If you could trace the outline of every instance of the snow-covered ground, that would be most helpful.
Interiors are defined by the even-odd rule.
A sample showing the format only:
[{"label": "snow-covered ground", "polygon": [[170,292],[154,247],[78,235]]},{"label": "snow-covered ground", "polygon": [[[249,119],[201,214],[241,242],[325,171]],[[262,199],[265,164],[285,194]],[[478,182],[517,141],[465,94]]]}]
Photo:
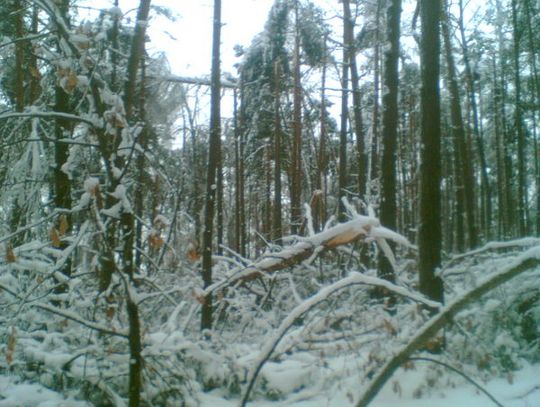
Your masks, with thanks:
[{"label": "snow-covered ground", "polygon": [[[472,385],[466,383],[456,375],[449,373],[448,378],[455,378],[455,382],[450,379],[446,386],[432,389],[429,394],[425,394],[415,397],[415,392],[425,380],[426,368],[425,364],[418,364],[418,369],[405,371],[400,369],[395,377],[390,380],[370,406],[375,407],[492,407],[496,404]],[[540,365],[530,365],[512,374],[512,384],[508,378],[497,378],[480,384],[505,407],[540,407]],[[338,388],[328,391],[308,387],[292,395],[285,400],[272,402],[268,401],[253,401],[247,405],[255,407],[276,407],[287,406],[310,407],[338,407],[353,406],[357,400],[357,394],[352,392],[359,387],[352,378],[343,381]],[[201,396],[202,407],[236,407],[240,404],[237,399],[226,400],[216,394],[205,394]],[[298,377],[292,379],[285,373],[282,380],[283,391],[287,389]],[[276,382],[280,377],[275,377]]]}]

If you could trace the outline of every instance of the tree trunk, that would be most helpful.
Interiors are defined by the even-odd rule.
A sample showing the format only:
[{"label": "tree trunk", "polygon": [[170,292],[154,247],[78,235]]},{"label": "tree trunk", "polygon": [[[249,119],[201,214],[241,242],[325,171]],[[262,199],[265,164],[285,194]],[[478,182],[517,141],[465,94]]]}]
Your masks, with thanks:
[{"label": "tree trunk", "polygon": [[[55,132],[54,155],[55,159],[54,170],[54,203],[56,208],[71,209],[72,205],[71,190],[71,182],[66,172],[62,171],[62,166],[67,162],[69,155],[69,144],[61,142],[62,139],[67,139],[71,138],[72,129],[69,121],[58,117],[55,121]],[[69,96],[60,85],[55,85],[55,102],[54,109],[56,112],[67,113],[71,112]],[[67,228],[57,225],[59,230],[64,229],[63,233],[69,233],[72,228],[72,219],[71,214],[67,213],[61,216],[59,222],[67,226]],[[72,263],[70,257],[65,262],[61,270],[62,273],[68,276],[72,274]],[[58,6],[64,20],[69,13],[69,2],[65,0]],[[67,291],[67,285],[61,284],[56,291],[58,293]],[[68,244],[62,241],[59,247],[62,250],[66,248]],[[58,44],[58,49],[60,52],[60,44]]]},{"label": "tree trunk", "polygon": [[26,42],[21,40],[24,36],[24,9],[21,0],[13,0],[13,7],[15,31],[15,35],[18,40],[15,44],[15,68],[14,87],[16,110],[18,112],[23,112],[25,102],[24,99],[24,47],[26,46]]},{"label": "tree trunk", "polygon": [[374,65],[373,101],[372,124],[371,150],[370,181],[370,186],[372,190],[367,193],[370,195],[376,191],[376,181],[379,175],[378,173],[379,167],[379,99],[380,77],[380,37],[381,25],[380,21],[381,17],[382,0],[377,0],[376,16],[375,17],[376,22],[375,31]]},{"label": "tree trunk", "polygon": [[274,200],[273,211],[272,232],[271,236],[274,241],[278,241],[282,236],[282,196],[281,173],[281,132],[280,107],[280,99],[281,93],[280,89],[281,75],[281,62],[279,58],[274,65],[274,148]]},{"label": "tree trunk", "polygon": [[293,109],[293,135],[292,158],[291,164],[292,168],[291,175],[291,230],[293,234],[297,234],[301,223],[301,171],[302,167],[301,163],[302,127],[302,119],[301,115],[302,103],[302,94],[300,72],[300,39],[298,9],[298,1],[295,1],[295,29],[293,70],[294,82]]},{"label": "tree trunk", "polygon": [[346,196],[346,190],[348,185],[347,178],[347,149],[348,117],[348,80],[350,52],[347,48],[347,38],[349,30],[348,26],[352,24],[349,0],[343,0],[343,51],[341,87],[342,87],[341,104],[340,136],[339,147],[338,189],[339,207],[338,219],[342,222],[346,220],[346,209],[341,199]]},{"label": "tree trunk", "polygon": [[[220,54],[221,20],[221,0],[214,0],[213,33],[212,53],[211,92],[210,135],[208,155],[206,189],[206,200],[203,239],[202,268],[202,277],[205,288],[212,284],[212,245],[213,227],[216,192],[216,181],[221,148],[220,103],[221,84],[220,81]],[[201,318],[201,329],[212,329],[212,296],[208,296],[202,307]]]},{"label": "tree trunk", "polygon": [[352,19],[350,23],[346,25],[347,32],[347,36],[345,45],[349,52],[349,59],[351,78],[353,105],[354,128],[356,135],[357,158],[358,166],[358,195],[360,199],[365,199],[368,173],[368,154],[366,153],[365,136],[363,128],[363,123],[361,102],[361,94],[360,90],[358,69],[356,61],[356,52],[354,30],[354,25]]},{"label": "tree trunk", "polygon": [[[459,161],[456,162],[457,170],[462,173],[459,176],[462,181],[458,187],[463,186],[463,196],[467,221],[468,246],[471,250],[476,247],[478,242],[475,214],[474,177],[472,169],[468,145],[466,138],[462,115],[460,97],[455,66],[450,37],[449,22],[446,2],[444,2],[442,14],[443,18],[442,30],[445,48],[445,53],[447,66],[448,82],[451,99],[451,113],[452,133],[456,144]],[[463,216],[459,212],[456,216]]]},{"label": "tree trunk", "polygon": [[422,82],[421,95],[422,127],[421,170],[420,220],[419,237],[419,269],[420,291],[431,299],[442,302],[444,297],[442,280],[434,274],[441,263],[441,246],[442,242],[441,219],[441,161],[440,150],[441,146],[440,115],[439,75],[440,71],[439,62],[440,43],[439,36],[439,28],[441,7],[439,0],[422,2],[421,9],[421,76]]},{"label": "tree trunk", "polygon": [[[465,67],[465,73],[469,94],[469,101],[471,108],[473,120],[473,136],[475,140],[480,162],[481,179],[483,192],[482,199],[485,212],[482,217],[485,228],[484,234],[489,238],[490,234],[492,213],[492,197],[491,186],[488,175],[487,166],[487,161],[485,155],[484,143],[482,137],[480,129],[478,110],[476,100],[476,89],[475,82],[469,59],[469,54],[465,32],[463,17],[463,2],[460,0],[459,4],[460,8],[459,25],[463,54],[463,60]],[[470,171],[472,175],[474,172],[471,167]],[[470,157],[472,160],[472,153]]]},{"label": "tree trunk", "polygon": [[512,8],[513,44],[514,81],[515,93],[515,99],[514,122],[517,141],[518,182],[518,224],[520,236],[524,236],[528,234],[528,218],[527,179],[525,163],[526,159],[525,131],[523,127],[523,117],[521,95],[520,62],[519,57],[520,53],[522,32],[520,27],[518,27],[518,17],[517,0],[512,0],[511,4]]},{"label": "tree trunk", "polygon": [[[399,119],[398,112],[398,97],[399,75],[398,69],[400,44],[399,43],[400,32],[401,0],[391,0],[387,9],[387,30],[386,37],[387,47],[384,57],[384,83],[387,90],[383,96],[382,137],[381,183],[380,218],[382,224],[386,227],[395,230],[397,226],[396,181],[396,151]],[[379,277],[395,282],[394,270],[388,258],[381,253],[379,257]]]}]

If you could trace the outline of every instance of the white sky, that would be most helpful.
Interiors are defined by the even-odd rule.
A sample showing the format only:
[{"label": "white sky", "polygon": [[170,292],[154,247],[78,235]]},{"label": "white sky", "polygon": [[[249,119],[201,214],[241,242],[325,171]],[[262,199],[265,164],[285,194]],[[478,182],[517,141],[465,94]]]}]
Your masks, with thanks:
[{"label": "white sky", "polygon": [[[172,73],[184,76],[210,75],[211,57],[213,0],[190,0],[186,1],[172,0],[154,0],[152,4],[166,7],[174,11],[178,17],[176,22],[171,22],[161,17],[155,18],[150,24],[150,34],[152,42],[149,46],[149,51],[158,50],[165,50],[170,62]],[[238,60],[234,55],[233,47],[237,44],[248,46],[254,36],[263,30],[273,0],[222,0],[222,46],[221,51],[222,71],[233,73],[236,77],[236,71],[233,66]]]}]

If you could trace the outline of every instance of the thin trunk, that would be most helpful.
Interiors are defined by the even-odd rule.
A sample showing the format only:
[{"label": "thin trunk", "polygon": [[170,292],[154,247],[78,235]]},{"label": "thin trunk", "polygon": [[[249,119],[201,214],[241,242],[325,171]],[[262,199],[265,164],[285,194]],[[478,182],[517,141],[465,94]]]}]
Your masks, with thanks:
[{"label": "thin trunk", "polygon": [[274,153],[274,199],[273,212],[272,233],[271,235],[273,240],[276,241],[282,237],[282,196],[281,173],[281,132],[280,107],[280,100],[281,92],[280,88],[281,74],[281,62],[278,58],[274,65]]},{"label": "thin trunk", "polygon": [[419,269],[420,291],[431,299],[442,302],[444,297],[442,280],[434,274],[441,263],[442,232],[441,227],[441,159],[440,150],[441,146],[439,76],[439,55],[440,51],[439,28],[441,7],[439,0],[422,2],[421,9],[421,77],[422,81],[421,96],[422,123],[421,175],[419,246]]},{"label": "thin trunk", "polygon": [[[205,288],[212,284],[212,250],[213,232],[216,192],[216,181],[221,148],[220,103],[221,86],[220,79],[220,54],[221,20],[221,0],[214,0],[213,32],[212,53],[211,84],[210,138],[209,143],[207,169],[205,214],[203,236],[202,267],[202,277]],[[202,306],[201,317],[201,329],[212,329],[212,297],[208,296]]]},{"label": "thin trunk", "polygon": [[21,0],[13,0],[13,7],[15,31],[16,38],[20,40],[15,43],[15,66],[14,87],[16,110],[18,112],[23,112],[25,102],[24,99],[24,48],[26,45],[26,41],[20,41],[24,36],[24,22],[23,17],[24,9]]},{"label": "thin trunk", "polygon": [[511,1],[512,8],[513,42],[514,83],[515,91],[515,101],[514,122],[517,141],[518,180],[518,224],[520,236],[524,236],[528,234],[528,215],[527,182],[525,162],[526,158],[525,131],[523,127],[523,117],[521,95],[520,62],[519,59],[520,53],[522,32],[520,27],[518,27],[517,4],[516,0]]},{"label": "thin trunk", "polygon": [[[463,187],[464,208],[466,213],[467,223],[468,245],[469,249],[476,248],[478,241],[475,214],[474,176],[471,164],[470,155],[462,115],[460,97],[450,35],[448,13],[445,1],[443,8],[442,16],[443,16],[442,32],[444,41],[448,80],[451,99],[451,114],[452,134],[454,138],[457,149],[457,171],[461,172],[458,179],[463,180],[458,187]],[[463,216],[459,212],[457,216]]]},{"label": "thin trunk", "polygon": [[[487,168],[487,163],[482,135],[480,130],[478,110],[476,100],[476,89],[475,82],[469,59],[469,54],[465,32],[463,16],[463,1],[461,0],[459,2],[460,9],[459,26],[463,55],[463,60],[465,67],[465,73],[469,94],[469,101],[471,109],[473,126],[474,138],[479,156],[482,187],[482,191],[484,191],[483,201],[485,206],[485,212],[482,218],[486,227],[485,234],[489,239],[491,226],[492,210],[492,197],[491,186],[489,180]],[[470,172],[473,173],[472,167]]]},{"label": "thin trunk", "polygon": [[372,128],[371,149],[370,184],[372,191],[368,191],[369,194],[375,192],[373,189],[375,185],[374,181],[378,178],[379,162],[379,114],[379,104],[380,74],[380,47],[380,36],[381,24],[380,24],[382,4],[382,0],[377,0],[375,36],[374,61],[375,67],[374,66],[373,101]]},{"label": "thin trunk", "polygon": [[327,34],[325,34],[324,43],[324,58],[322,68],[321,93],[320,122],[320,138],[318,152],[318,168],[317,187],[322,193],[319,210],[314,215],[314,221],[317,232],[321,230],[326,220],[327,196],[327,164],[326,141],[327,134],[326,123],[327,118],[326,105],[326,85],[327,65],[326,56]]},{"label": "thin trunk", "polygon": [[356,59],[356,52],[354,36],[354,25],[352,21],[347,26],[347,31],[346,46],[349,52],[349,58],[351,78],[353,105],[354,128],[356,135],[357,158],[358,166],[358,197],[365,200],[368,170],[368,156],[366,152],[365,137],[363,127],[361,92],[360,91],[358,69]]},{"label": "thin trunk", "polygon": [[[54,155],[55,159],[54,170],[54,203],[56,208],[71,209],[72,205],[71,190],[71,182],[66,172],[62,171],[62,167],[67,161],[69,157],[69,144],[60,142],[60,140],[71,138],[72,129],[69,121],[59,118],[55,119],[55,132]],[[54,109],[56,112],[67,113],[71,112],[69,96],[60,85],[55,85],[55,102]],[[62,267],[61,272],[68,276],[72,274],[72,261],[69,257]],[[69,233],[71,230],[72,218],[70,214],[66,213],[60,221],[69,226],[64,233]],[[65,0],[59,6],[60,12],[65,19],[68,14],[69,10],[69,2]],[[68,286],[63,284],[58,287],[57,292],[65,292]],[[62,240],[59,249],[63,250],[69,245]],[[60,46],[58,43],[58,49],[60,52]]]},{"label": "thin trunk", "polygon": [[240,167],[241,158],[240,153],[240,134],[238,114],[238,94],[235,88],[233,96],[233,110],[234,130],[235,144],[234,142],[235,172],[235,209],[234,214],[235,218],[234,243],[234,248],[237,253],[240,253],[240,249],[241,239],[240,235],[241,227],[240,228],[241,220],[240,212],[241,207],[240,192],[240,178],[241,180]]},{"label": "thin trunk", "polygon": [[301,115],[302,103],[302,95],[300,71],[300,39],[298,9],[298,0],[295,3],[295,30],[294,53],[294,70],[293,74],[294,78],[293,113],[293,134],[291,182],[291,232],[294,234],[298,233],[301,222],[301,182],[302,166],[301,162],[302,128],[302,119]]},{"label": "thin trunk", "polygon": [[343,36],[342,71],[341,86],[342,88],[341,103],[340,140],[339,145],[338,193],[339,201],[339,212],[338,217],[340,221],[346,221],[346,211],[342,199],[346,194],[346,189],[348,185],[347,180],[347,135],[348,131],[347,127],[348,123],[348,85],[349,61],[350,53],[347,47],[347,37],[349,29],[347,25],[352,24],[349,0],[343,0]]}]

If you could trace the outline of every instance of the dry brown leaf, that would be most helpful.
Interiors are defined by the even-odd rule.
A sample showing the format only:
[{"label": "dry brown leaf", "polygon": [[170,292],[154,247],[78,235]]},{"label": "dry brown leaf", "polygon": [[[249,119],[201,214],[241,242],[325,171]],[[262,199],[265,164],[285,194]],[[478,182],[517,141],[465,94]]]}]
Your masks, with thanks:
[{"label": "dry brown leaf", "polygon": [[202,305],[206,304],[206,297],[202,294],[198,293],[194,291],[192,291],[192,295],[194,299]]},{"label": "dry brown leaf", "polygon": [[76,74],[72,71],[71,70],[67,76],[67,80],[64,87],[66,91],[66,92],[71,93],[76,87],[78,83],[78,79]]},{"label": "dry brown leaf", "polygon": [[60,236],[56,228],[52,227],[49,231],[49,236],[54,247],[58,247],[57,248],[61,246],[61,243]]},{"label": "dry brown leaf", "polygon": [[69,227],[69,223],[65,214],[62,214],[59,219],[59,227],[58,231],[60,236],[64,236],[67,231],[68,231]]},{"label": "dry brown leaf", "polygon": [[7,363],[10,364],[13,362],[13,357],[15,350],[17,339],[17,333],[16,328],[12,325],[11,333],[8,339],[8,341],[5,353]]},{"label": "dry brown leaf", "polygon": [[190,245],[188,248],[187,253],[187,257],[189,261],[194,262],[198,261],[200,258],[200,256],[198,252],[196,247],[194,245]]},{"label": "dry brown leaf", "polygon": [[115,314],[115,308],[113,307],[108,307],[106,311],[106,316],[108,320],[112,320]]},{"label": "dry brown leaf", "polygon": [[163,239],[159,234],[155,233],[156,234],[151,234],[149,237],[149,244],[151,248],[156,249],[157,249],[161,248],[164,244],[164,240]]},{"label": "dry brown leaf", "polygon": [[16,261],[17,259],[15,255],[12,247],[11,244],[8,244],[6,248],[6,252],[5,256],[6,262],[11,263],[17,262]]}]

